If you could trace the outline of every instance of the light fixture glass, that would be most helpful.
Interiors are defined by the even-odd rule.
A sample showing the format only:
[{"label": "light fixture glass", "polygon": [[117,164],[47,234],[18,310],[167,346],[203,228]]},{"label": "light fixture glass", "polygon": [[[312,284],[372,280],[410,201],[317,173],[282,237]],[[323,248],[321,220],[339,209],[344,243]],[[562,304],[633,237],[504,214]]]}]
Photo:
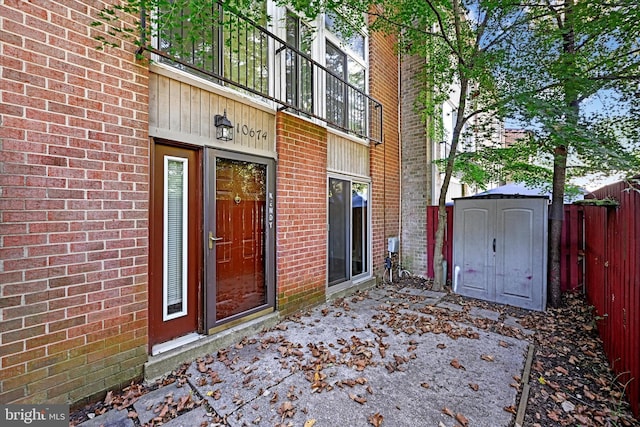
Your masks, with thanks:
[{"label": "light fixture glass", "polygon": [[225,108],[223,115],[215,115],[214,120],[214,124],[216,128],[216,139],[224,141],[229,141],[233,139],[233,125],[227,117]]}]

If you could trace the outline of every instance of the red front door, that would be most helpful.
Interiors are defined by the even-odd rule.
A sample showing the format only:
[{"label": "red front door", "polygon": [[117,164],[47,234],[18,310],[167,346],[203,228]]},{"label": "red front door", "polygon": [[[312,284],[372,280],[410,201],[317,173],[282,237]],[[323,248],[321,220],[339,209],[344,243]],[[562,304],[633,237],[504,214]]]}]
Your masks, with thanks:
[{"label": "red front door", "polygon": [[202,303],[200,287],[202,280],[202,210],[201,159],[199,150],[159,144],[155,144],[152,168],[152,186],[149,253],[149,346],[202,330]]},{"label": "red front door", "polygon": [[209,327],[265,309],[273,306],[274,296],[269,278],[268,227],[273,227],[273,222],[269,223],[269,216],[273,217],[273,194],[269,192],[269,176],[272,170],[268,162],[257,161],[247,156],[233,155],[211,151],[209,158],[209,169],[211,173],[209,180],[210,213],[208,222],[207,289],[208,323]]}]

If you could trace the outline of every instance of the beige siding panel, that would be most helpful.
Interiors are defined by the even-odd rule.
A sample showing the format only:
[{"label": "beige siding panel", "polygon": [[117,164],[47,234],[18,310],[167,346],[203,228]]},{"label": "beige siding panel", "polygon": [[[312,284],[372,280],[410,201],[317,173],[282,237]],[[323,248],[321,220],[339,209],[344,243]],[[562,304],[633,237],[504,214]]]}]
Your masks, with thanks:
[{"label": "beige siding panel", "polygon": [[[160,136],[186,142],[203,143],[207,145],[226,146],[240,151],[244,148],[250,151],[275,152],[275,113],[256,107],[249,102],[221,95],[215,91],[210,91],[183,81],[159,74],[150,73],[150,136]],[[230,142],[216,141],[215,136],[214,115],[223,113],[226,108],[227,116],[234,126],[234,139]]]},{"label": "beige siding panel", "polygon": [[181,119],[183,106],[182,105],[181,91],[182,85],[179,81],[174,80],[170,80],[169,85],[167,99],[169,106],[169,129],[179,131],[187,134],[191,133],[181,127],[182,123]]},{"label": "beige siding panel", "polygon": [[[212,97],[210,93],[205,91],[200,91],[201,95],[199,109],[200,107],[199,117],[212,117],[211,111],[217,111],[217,104],[213,110],[212,107]],[[208,120],[199,120],[199,127],[200,129],[199,134],[204,137],[212,137],[211,130],[214,126],[213,125],[213,119]]]},{"label": "beige siding panel", "polygon": [[150,73],[149,78],[149,126],[153,128],[157,127],[159,110],[158,109],[159,104],[157,99],[158,95],[158,87],[160,76],[154,73]]},{"label": "beige siding panel", "polygon": [[209,132],[202,135],[213,140],[215,139],[216,129],[214,125],[214,117],[218,112],[223,110],[226,107],[223,105],[221,105],[221,101],[220,96],[210,95],[209,100],[210,98],[209,106],[210,104],[210,110],[211,118],[210,122],[211,124],[209,128]]},{"label": "beige siding panel", "polygon": [[169,95],[170,79],[159,75],[157,89],[157,94],[155,97],[157,101],[157,106],[158,116],[155,123],[158,128],[161,124],[169,125],[170,115],[170,99]]},{"label": "beige siding panel", "polygon": [[328,169],[333,171],[362,176],[369,176],[369,146],[350,139],[329,132],[328,137]]},{"label": "beige siding panel", "polygon": [[181,108],[179,112],[180,116],[180,129],[185,132],[191,134],[191,124],[192,108],[193,106],[191,102],[192,96],[196,91],[192,91],[189,85],[180,84],[180,102]]}]

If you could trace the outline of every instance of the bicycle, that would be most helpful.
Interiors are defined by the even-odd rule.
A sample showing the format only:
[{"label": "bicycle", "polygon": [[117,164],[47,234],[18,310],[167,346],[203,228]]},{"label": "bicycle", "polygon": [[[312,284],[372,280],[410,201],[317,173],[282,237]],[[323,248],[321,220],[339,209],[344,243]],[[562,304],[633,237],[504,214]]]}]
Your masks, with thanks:
[{"label": "bicycle", "polygon": [[389,252],[389,255],[385,259],[385,266],[383,274],[383,283],[388,284],[393,283],[395,279],[399,280],[403,278],[411,277],[411,274],[409,270],[403,269],[399,261],[398,253],[394,252]]}]

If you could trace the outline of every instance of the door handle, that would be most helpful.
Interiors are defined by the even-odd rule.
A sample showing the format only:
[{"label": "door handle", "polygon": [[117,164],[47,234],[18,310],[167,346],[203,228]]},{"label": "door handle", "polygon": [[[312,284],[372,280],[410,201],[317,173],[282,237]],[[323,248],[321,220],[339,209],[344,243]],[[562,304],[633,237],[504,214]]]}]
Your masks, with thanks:
[{"label": "door handle", "polygon": [[494,238],[492,244],[493,251],[495,254],[496,250],[496,238]]},{"label": "door handle", "polygon": [[221,237],[214,237],[212,232],[209,232],[208,239],[208,245],[209,249],[213,249],[213,246],[214,242],[218,242],[223,240],[223,238]]}]

